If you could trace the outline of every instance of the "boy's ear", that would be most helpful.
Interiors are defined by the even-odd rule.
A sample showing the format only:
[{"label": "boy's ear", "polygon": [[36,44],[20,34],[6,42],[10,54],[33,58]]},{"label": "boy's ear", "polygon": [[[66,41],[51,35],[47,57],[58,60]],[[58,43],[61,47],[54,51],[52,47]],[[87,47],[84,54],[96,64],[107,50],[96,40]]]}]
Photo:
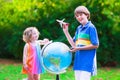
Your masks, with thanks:
[{"label": "boy's ear", "polygon": [[90,15],[88,14],[86,14],[87,18],[90,19]]},{"label": "boy's ear", "polygon": [[87,19],[89,19],[89,15],[87,14],[86,13]]}]

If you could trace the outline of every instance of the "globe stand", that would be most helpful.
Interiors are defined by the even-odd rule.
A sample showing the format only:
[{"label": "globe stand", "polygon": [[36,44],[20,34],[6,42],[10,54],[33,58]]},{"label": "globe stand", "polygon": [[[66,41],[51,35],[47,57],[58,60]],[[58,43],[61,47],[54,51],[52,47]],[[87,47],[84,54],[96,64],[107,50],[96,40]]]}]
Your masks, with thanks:
[{"label": "globe stand", "polygon": [[55,74],[55,78],[56,76],[55,80],[60,80],[60,74],[64,73],[65,71],[66,73],[66,69],[70,64],[72,60],[72,53],[69,51],[70,49],[67,45],[61,42],[54,42],[52,43],[53,42],[49,43],[43,46],[42,50],[41,51],[41,61],[44,68],[49,72]]},{"label": "globe stand", "polygon": [[61,80],[59,78],[59,74],[56,74],[56,80]]}]

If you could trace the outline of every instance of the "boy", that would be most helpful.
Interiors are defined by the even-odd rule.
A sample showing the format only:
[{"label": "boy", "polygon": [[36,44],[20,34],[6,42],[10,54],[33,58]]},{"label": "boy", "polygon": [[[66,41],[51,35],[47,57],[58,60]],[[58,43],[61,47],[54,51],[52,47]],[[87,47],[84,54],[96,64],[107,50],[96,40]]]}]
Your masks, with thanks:
[{"label": "boy", "polygon": [[86,7],[84,6],[79,6],[75,9],[74,13],[75,17],[79,23],[80,23],[82,24],[78,26],[74,37],[73,40],[68,31],[68,25],[64,24],[63,25],[63,31],[65,35],[67,38],[67,39],[72,47],[73,48],[69,51],[75,52],[75,58],[73,67],[75,74],[75,80],[90,80],[91,76],[92,75],[94,74],[96,66],[96,49],[98,48],[99,44],[99,42],[97,32],[95,26],[91,23],[92,22],[87,20],[90,19],[90,13]]}]

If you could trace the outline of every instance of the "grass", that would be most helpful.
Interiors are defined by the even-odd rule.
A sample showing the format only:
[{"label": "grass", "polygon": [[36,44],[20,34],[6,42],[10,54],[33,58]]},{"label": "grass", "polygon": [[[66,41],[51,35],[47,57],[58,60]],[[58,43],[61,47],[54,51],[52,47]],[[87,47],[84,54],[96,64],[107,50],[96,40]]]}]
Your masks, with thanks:
[{"label": "grass", "polygon": [[[16,64],[18,65],[14,64],[4,65],[6,64],[0,64],[0,80],[23,80],[21,79],[28,77],[25,75],[21,74],[21,70],[22,66],[21,64]],[[118,68],[98,68],[98,75],[91,78],[93,79],[90,80],[120,80],[120,69]],[[71,67],[68,68],[66,73],[60,74],[60,80],[74,80],[74,73]],[[56,75],[46,72],[47,73],[41,74],[41,80],[55,80],[56,79]]]}]

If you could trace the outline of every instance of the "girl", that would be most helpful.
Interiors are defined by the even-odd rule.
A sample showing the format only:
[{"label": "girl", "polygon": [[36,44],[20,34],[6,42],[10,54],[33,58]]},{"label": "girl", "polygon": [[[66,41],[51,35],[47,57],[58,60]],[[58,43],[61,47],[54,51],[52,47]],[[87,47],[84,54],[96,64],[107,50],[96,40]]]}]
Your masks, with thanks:
[{"label": "girl", "polygon": [[23,41],[27,42],[26,43],[24,47],[23,56],[23,67],[22,72],[23,74],[27,74],[28,75],[28,79],[26,80],[39,80],[40,76],[39,73],[40,75],[43,71],[43,68],[41,64],[41,60],[40,62],[41,58],[40,53],[41,50],[40,45],[44,45],[45,44],[50,40],[46,39],[42,40],[38,40],[39,34],[39,30],[38,32],[37,28],[33,27],[28,27],[30,28],[26,28],[23,34]]}]

